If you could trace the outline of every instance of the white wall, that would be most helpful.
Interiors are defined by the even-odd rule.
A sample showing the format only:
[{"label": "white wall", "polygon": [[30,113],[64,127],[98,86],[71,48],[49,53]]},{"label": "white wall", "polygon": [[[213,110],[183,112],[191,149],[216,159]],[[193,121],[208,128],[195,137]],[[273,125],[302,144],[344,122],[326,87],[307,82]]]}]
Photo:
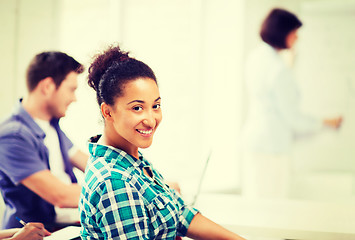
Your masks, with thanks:
[{"label": "white wall", "polygon": [[[77,53],[85,63],[89,63],[89,56],[104,49],[105,44],[117,42],[134,56],[150,65],[157,75],[162,97],[163,111],[163,121],[155,137],[154,144],[149,149],[143,150],[147,156],[169,179],[176,180],[194,191],[207,155],[212,146],[213,152],[205,183],[211,188],[237,188],[239,180],[237,141],[241,120],[242,102],[240,98],[242,74],[243,38],[244,17],[243,12],[243,1],[194,1],[188,0],[156,1],[129,0],[131,1],[121,1],[112,6],[112,1],[91,1],[83,5],[83,1],[62,1],[62,11],[60,29],[60,47],[70,53]],[[78,143],[84,147],[84,142],[92,135],[99,133],[100,127],[97,123],[100,119],[93,93],[84,82],[78,91],[78,102],[71,107],[63,124]],[[214,181],[214,174],[211,169],[226,173],[229,178],[218,182]]]},{"label": "white wall", "polygon": [[304,26],[300,32],[297,59],[295,67],[297,77],[303,93],[303,110],[321,118],[327,118],[339,115],[344,117],[342,127],[337,131],[325,131],[303,143],[297,143],[295,154],[296,159],[295,168],[299,173],[295,183],[300,188],[299,195],[307,195],[318,198],[337,199],[352,199],[354,195],[354,177],[355,167],[353,163],[355,152],[353,142],[355,138],[355,101],[354,97],[355,71],[355,49],[353,45],[355,41],[355,34],[352,30],[355,22],[355,1],[340,1],[306,2],[301,5],[300,16],[304,22]]},{"label": "white wall", "polygon": [[2,76],[1,83],[0,105],[1,107],[0,118],[2,118],[11,111],[16,100],[19,96],[23,96],[26,92],[26,88],[24,80],[25,72],[27,65],[34,55],[41,51],[54,49],[57,47],[56,40],[57,35],[55,30],[57,21],[56,12],[57,0],[33,0],[29,1],[23,0],[1,0],[0,3],[0,27],[1,41],[0,48],[1,52],[0,63]]},{"label": "white wall", "polygon": [[[16,61],[15,58],[16,32],[16,18],[15,13],[16,9],[16,2],[9,0],[6,1],[2,0],[0,10],[0,22],[8,24],[0,24],[0,34],[1,38],[0,51],[3,55],[0,59],[1,72],[3,76],[0,81],[1,81],[2,89],[0,96],[0,100],[1,108],[0,116],[3,116],[7,112],[9,112],[12,108],[11,104],[3,104],[14,98],[16,85],[14,83],[16,69],[15,65]],[[8,36],[5,38],[2,36]]]}]

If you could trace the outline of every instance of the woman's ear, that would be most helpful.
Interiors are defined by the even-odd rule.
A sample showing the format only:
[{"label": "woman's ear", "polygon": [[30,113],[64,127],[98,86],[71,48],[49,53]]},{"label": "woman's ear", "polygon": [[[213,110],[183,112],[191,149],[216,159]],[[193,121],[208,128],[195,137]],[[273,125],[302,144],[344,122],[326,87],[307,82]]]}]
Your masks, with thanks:
[{"label": "woman's ear", "polygon": [[111,107],[107,104],[106,103],[102,103],[101,106],[101,110],[102,116],[103,116],[105,120],[110,121],[112,121],[111,111]]}]

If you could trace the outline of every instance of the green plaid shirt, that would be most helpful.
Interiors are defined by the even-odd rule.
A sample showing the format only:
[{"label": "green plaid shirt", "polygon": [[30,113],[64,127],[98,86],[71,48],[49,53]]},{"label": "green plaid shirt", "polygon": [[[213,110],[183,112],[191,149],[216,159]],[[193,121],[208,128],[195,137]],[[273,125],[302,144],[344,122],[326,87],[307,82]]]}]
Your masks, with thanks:
[{"label": "green plaid shirt", "polygon": [[[94,142],[99,138],[93,138],[89,144],[89,150],[91,155],[85,173],[85,181],[83,185],[79,206],[81,225],[81,239],[169,239],[174,240],[176,236],[185,236],[190,223],[195,215],[198,211],[191,207],[187,206],[176,191],[170,188],[164,183],[164,179],[140,153],[139,160],[121,150],[111,147],[100,145]],[[143,172],[143,168],[152,170],[153,178],[146,176]]]}]

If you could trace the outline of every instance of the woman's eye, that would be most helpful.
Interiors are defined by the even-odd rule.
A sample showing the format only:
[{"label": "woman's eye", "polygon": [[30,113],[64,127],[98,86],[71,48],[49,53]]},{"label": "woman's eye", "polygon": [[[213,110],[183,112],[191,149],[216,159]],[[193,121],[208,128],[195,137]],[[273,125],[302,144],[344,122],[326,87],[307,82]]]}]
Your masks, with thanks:
[{"label": "woman's eye", "polygon": [[162,106],[159,104],[155,104],[153,107],[153,109],[158,109]]},{"label": "woman's eye", "polygon": [[140,106],[136,106],[132,108],[134,109],[133,110],[137,111],[141,111],[143,108]]}]

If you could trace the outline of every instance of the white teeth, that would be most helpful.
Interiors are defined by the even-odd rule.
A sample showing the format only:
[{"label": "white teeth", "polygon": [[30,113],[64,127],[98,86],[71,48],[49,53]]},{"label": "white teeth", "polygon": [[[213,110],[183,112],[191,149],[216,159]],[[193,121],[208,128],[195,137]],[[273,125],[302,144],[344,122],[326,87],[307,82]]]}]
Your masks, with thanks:
[{"label": "white teeth", "polygon": [[154,129],[149,129],[151,130],[139,130],[137,131],[143,134],[151,134],[153,130]]}]

